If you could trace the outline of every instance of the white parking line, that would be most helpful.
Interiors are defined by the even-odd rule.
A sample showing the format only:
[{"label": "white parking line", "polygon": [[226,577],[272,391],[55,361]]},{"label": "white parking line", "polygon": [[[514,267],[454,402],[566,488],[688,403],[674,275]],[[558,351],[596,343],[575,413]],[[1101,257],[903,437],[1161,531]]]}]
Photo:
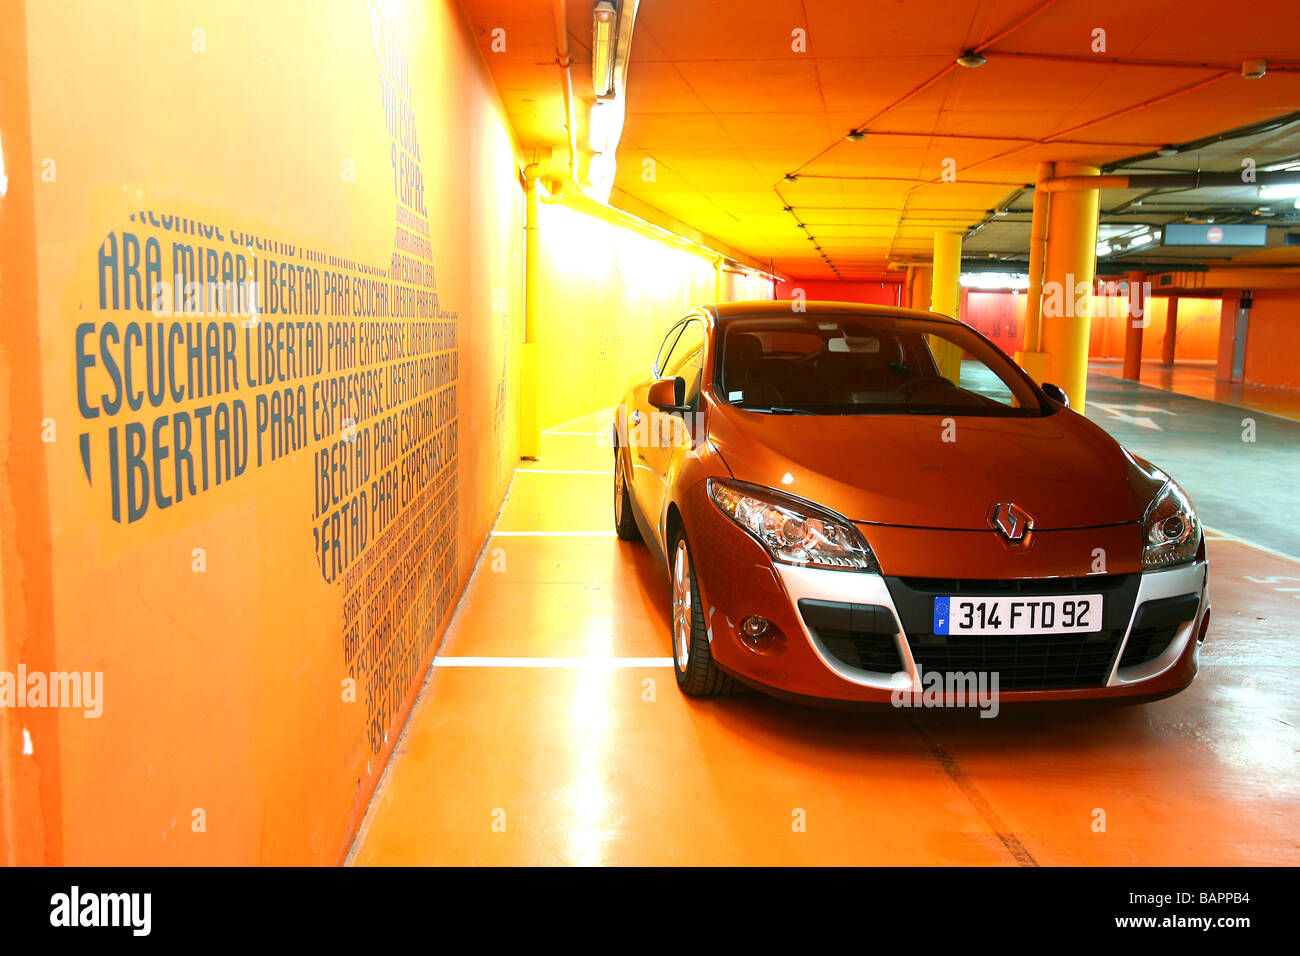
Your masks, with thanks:
[{"label": "white parking line", "polygon": [[434,657],[434,667],[526,668],[590,668],[615,669],[672,667],[674,663],[671,657],[640,658],[598,657],[543,658],[538,657]]},{"label": "white parking line", "polygon": [[490,534],[495,537],[504,536],[516,536],[520,537],[533,536],[563,537],[574,536],[587,536],[604,537],[615,536],[616,532],[611,530],[607,531],[494,531]]}]

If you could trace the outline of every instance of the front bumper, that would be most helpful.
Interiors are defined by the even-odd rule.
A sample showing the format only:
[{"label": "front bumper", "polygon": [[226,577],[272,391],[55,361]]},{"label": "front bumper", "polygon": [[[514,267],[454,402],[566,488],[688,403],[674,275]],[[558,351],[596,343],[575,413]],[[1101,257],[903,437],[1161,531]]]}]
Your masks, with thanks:
[{"label": "front bumper", "polygon": [[[896,703],[899,688],[920,687],[927,672],[997,672],[1000,702],[1161,697],[1185,688],[1197,673],[1199,648],[1209,618],[1208,565],[1205,560],[1163,570],[1099,575],[970,579],[926,579],[773,564],[760,546],[712,508],[692,510],[690,534],[714,662],[744,682],[777,695],[849,704]],[[1022,638],[948,637],[929,634],[933,596],[953,593],[1050,595],[1100,592],[1105,595],[1103,630],[1095,635],[1035,635]],[[774,625],[771,637],[758,647],[744,641],[738,633],[739,622],[752,613],[768,618]],[[956,570],[950,559],[943,571]]]}]

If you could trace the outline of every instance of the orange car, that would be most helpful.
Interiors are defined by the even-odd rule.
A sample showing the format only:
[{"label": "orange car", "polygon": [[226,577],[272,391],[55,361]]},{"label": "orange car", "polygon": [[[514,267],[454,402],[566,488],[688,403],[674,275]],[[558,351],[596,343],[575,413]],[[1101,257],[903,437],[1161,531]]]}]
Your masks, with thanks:
[{"label": "orange car", "polygon": [[724,693],[739,681],[778,696],[843,704],[898,703],[937,675],[953,706],[954,676],[989,678],[1002,701],[1090,698],[1153,699],[1178,692],[1194,678],[1210,615],[1205,547],[1197,514],[1179,485],[1070,408],[1061,389],[1037,385],[992,343],[962,323],[927,312],[840,303],[778,301],[713,304],[686,315],[666,336],[644,380],[627,393],[615,424],[615,522],[620,539],[646,541],[670,573],[673,653],[679,686],[691,696]]}]

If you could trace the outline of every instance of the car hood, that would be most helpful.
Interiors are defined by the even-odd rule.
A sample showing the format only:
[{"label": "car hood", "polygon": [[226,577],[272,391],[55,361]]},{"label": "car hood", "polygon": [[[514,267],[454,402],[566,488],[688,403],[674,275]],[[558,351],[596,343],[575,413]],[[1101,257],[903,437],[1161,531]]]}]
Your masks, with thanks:
[{"label": "car hood", "polygon": [[1039,531],[1138,522],[1165,477],[1154,469],[1144,470],[1111,436],[1083,417],[1067,409],[1038,418],[990,418],[917,415],[781,415],[747,411],[710,403],[709,438],[736,479],[781,490],[828,507],[853,521],[932,528],[988,530],[988,514],[993,503],[1013,503],[1028,512]]}]

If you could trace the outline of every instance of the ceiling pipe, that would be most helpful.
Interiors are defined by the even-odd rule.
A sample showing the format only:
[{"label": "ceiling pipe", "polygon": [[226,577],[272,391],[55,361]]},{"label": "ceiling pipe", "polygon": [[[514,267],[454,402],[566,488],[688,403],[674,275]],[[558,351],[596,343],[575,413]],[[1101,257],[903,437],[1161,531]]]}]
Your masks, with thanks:
[{"label": "ceiling pipe", "polygon": [[1082,176],[1057,177],[1043,181],[1035,186],[1049,193],[1055,192],[1103,189],[1124,189],[1230,187],[1257,187],[1271,185],[1300,185],[1300,171],[1256,172],[1254,181],[1244,182],[1239,171],[1225,172],[1201,172]]},{"label": "ceiling pipe", "polygon": [[[1300,121],[1300,110],[1262,121],[1174,145],[1179,153],[1195,151],[1209,146],[1273,132]],[[1104,174],[1126,167],[1163,158],[1159,150],[1128,157],[1101,166]]]},{"label": "ceiling pipe", "polygon": [[562,73],[566,121],[569,143],[569,160],[570,176],[575,186],[582,190],[583,185],[578,172],[578,153],[572,75],[571,69],[572,63],[568,45],[567,14],[567,0],[554,0],[553,5],[556,39],[556,61]]}]

